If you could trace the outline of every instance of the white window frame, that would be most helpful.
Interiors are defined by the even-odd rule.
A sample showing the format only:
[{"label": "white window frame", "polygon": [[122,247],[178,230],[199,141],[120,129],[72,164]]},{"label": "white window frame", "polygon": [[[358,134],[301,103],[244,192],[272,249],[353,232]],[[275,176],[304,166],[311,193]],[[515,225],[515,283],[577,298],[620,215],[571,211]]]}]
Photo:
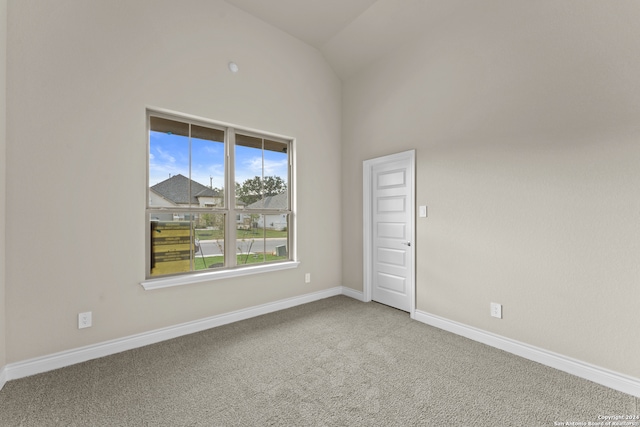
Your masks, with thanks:
[{"label": "white window frame", "polygon": [[[146,113],[146,173],[145,244],[145,280],[139,282],[145,290],[150,290],[256,274],[298,268],[296,245],[297,228],[295,174],[295,151],[296,142],[295,138],[216,121],[163,109],[147,108]],[[151,255],[149,217],[161,209],[149,206],[149,141],[151,116],[185,122],[225,130],[225,175],[224,208],[210,208],[212,213],[222,213],[226,215],[225,226],[225,253],[226,267],[214,270],[200,270],[156,277],[150,276],[150,261]],[[236,209],[235,190],[235,131],[244,134],[288,143],[289,172],[287,187],[290,209],[285,211],[264,209],[256,210]],[[236,265],[236,257],[227,254],[236,254],[236,214],[253,213],[267,215],[274,213],[285,213],[290,216],[288,230],[289,260],[240,266]],[[166,208],[166,211],[180,211],[180,209]],[[195,211],[202,211],[201,207]]]}]

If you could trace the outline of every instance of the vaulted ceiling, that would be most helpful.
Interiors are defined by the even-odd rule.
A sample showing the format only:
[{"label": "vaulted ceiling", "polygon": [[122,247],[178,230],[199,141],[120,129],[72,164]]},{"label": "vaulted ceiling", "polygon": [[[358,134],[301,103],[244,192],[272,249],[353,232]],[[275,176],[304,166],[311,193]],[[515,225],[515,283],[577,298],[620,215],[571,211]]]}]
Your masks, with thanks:
[{"label": "vaulted ceiling", "polygon": [[347,78],[369,63],[381,57],[444,21],[448,16],[469,4],[471,0],[224,0],[229,3],[280,29],[320,50],[342,80]]}]

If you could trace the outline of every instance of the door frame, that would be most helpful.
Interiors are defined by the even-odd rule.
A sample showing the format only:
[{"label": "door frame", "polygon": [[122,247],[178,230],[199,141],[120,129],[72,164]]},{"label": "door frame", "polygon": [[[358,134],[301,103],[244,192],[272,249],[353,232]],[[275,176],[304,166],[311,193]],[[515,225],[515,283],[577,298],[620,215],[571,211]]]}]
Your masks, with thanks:
[{"label": "door frame", "polygon": [[363,300],[369,303],[372,299],[372,290],[373,282],[372,278],[373,262],[372,244],[373,240],[372,217],[372,179],[374,166],[390,162],[401,160],[410,160],[410,170],[408,174],[411,185],[411,191],[409,203],[410,218],[411,228],[409,253],[412,263],[412,268],[409,272],[409,278],[410,286],[409,290],[410,300],[410,308],[409,313],[411,318],[415,319],[416,303],[416,276],[415,272],[416,268],[415,259],[416,248],[415,237],[416,228],[415,213],[415,176],[416,172],[415,159],[415,149],[363,161]]}]

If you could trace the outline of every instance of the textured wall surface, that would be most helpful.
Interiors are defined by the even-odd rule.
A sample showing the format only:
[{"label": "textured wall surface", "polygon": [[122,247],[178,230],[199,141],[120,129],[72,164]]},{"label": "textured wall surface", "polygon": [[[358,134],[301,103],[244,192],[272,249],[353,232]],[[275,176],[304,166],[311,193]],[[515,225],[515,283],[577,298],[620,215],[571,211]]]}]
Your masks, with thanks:
[{"label": "textured wall surface", "polygon": [[[595,0],[483,1],[450,15],[398,50],[341,83],[318,51],[220,0],[61,1],[0,0],[0,20],[8,2],[7,43],[0,42],[1,90],[6,86],[6,137],[0,135],[0,151],[6,147],[6,195],[0,177],[0,222],[6,225],[5,277],[0,280],[0,346],[0,366],[340,285],[362,290],[362,160],[415,148],[417,152],[417,205],[429,205],[429,218],[417,220],[417,309],[638,378],[640,343],[630,335],[640,329],[640,200],[640,143],[640,55],[640,7],[635,0],[604,2]],[[163,108],[297,138],[298,234],[299,269],[153,291],[143,291],[146,163],[145,107]],[[93,311],[93,328],[78,330],[75,317],[81,311]],[[491,301],[504,304],[502,321],[488,316]],[[230,74],[227,62],[238,62],[240,73]],[[313,283],[304,285],[306,272],[312,273]]]},{"label": "textured wall surface", "polygon": [[6,215],[5,211],[6,189],[6,46],[7,0],[0,0],[0,369],[5,365],[6,357],[6,343],[5,339],[6,323],[5,284],[5,233]]},{"label": "textured wall surface", "polygon": [[[317,50],[221,1],[193,0],[90,1],[76,0],[50,1],[10,1],[8,33],[8,83],[7,280],[7,363],[15,362],[341,285],[340,184],[340,149],[341,83]],[[144,280],[146,149],[145,110],[148,105],[297,138],[298,232],[299,269],[144,292],[139,282]],[[77,313],[93,311],[93,328],[77,330]],[[236,61],[241,71],[233,75],[227,68],[228,61]],[[313,283],[304,284],[304,273],[312,273]]]},{"label": "textured wall surface", "polygon": [[[637,1],[604,2],[592,1],[485,1],[451,17],[390,56],[344,82],[343,125],[343,285],[362,290],[362,160],[415,148],[417,152],[417,205],[429,206],[429,218],[417,218],[417,309],[638,378],[640,342],[631,336],[640,328],[640,200],[638,196],[640,187],[640,79],[640,26],[640,7]],[[503,303],[503,320],[489,317],[489,302]]]}]

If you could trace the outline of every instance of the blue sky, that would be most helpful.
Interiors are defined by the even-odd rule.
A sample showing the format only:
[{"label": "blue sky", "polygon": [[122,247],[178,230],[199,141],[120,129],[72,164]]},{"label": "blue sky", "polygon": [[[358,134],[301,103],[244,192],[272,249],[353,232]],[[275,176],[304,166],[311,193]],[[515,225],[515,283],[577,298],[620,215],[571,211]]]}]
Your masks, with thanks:
[{"label": "blue sky", "polygon": [[[149,171],[149,185],[152,186],[178,173],[189,177],[189,138],[182,136],[150,131]],[[211,177],[213,187],[223,188],[224,179],[224,143],[192,138],[191,179],[209,187]],[[236,149],[236,181],[241,183],[245,180],[262,174],[262,150],[239,146]],[[266,150],[264,154],[264,176],[277,175],[287,181],[287,155],[283,153],[278,153]]]}]

